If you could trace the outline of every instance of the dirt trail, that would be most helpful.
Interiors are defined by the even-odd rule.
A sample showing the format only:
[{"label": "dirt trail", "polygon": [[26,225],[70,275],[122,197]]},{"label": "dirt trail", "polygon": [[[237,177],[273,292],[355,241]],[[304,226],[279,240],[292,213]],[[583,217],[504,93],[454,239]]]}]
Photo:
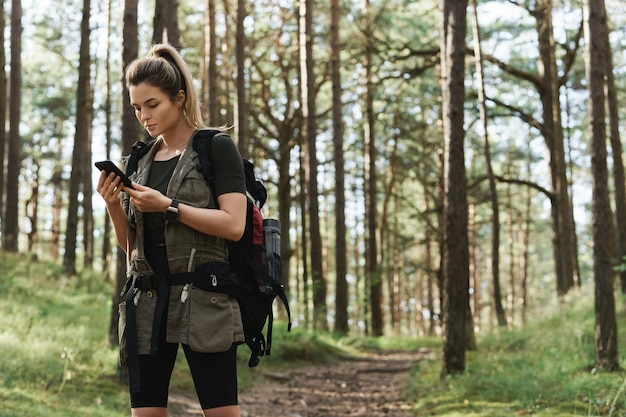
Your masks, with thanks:
[{"label": "dirt trail", "polygon": [[[383,352],[362,358],[348,360],[330,364],[299,367],[280,374],[266,373],[264,382],[257,387],[240,393],[241,417],[351,417],[355,416],[380,417],[413,417],[410,411],[411,405],[403,401],[403,393],[410,369],[414,362],[432,354],[426,350],[415,352]],[[170,395],[170,417],[189,417],[201,415],[195,397],[174,393]]]}]

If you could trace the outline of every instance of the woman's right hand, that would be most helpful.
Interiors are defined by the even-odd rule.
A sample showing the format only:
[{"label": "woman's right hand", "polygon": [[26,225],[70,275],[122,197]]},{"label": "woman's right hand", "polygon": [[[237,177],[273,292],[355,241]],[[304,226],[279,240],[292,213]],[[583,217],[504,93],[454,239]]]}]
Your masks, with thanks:
[{"label": "woman's right hand", "polygon": [[120,177],[112,173],[107,176],[106,172],[102,171],[97,184],[96,189],[105,201],[107,210],[114,226],[115,235],[119,246],[128,254],[133,244],[134,236],[134,231],[129,231],[127,216],[121,204],[120,194],[124,188]]},{"label": "woman's right hand", "polygon": [[108,207],[115,204],[120,205],[120,194],[123,188],[120,182],[121,178],[112,173],[107,176],[105,171],[101,171],[101,172],[96,189],[98,193],[102,196],[107,206]]}]

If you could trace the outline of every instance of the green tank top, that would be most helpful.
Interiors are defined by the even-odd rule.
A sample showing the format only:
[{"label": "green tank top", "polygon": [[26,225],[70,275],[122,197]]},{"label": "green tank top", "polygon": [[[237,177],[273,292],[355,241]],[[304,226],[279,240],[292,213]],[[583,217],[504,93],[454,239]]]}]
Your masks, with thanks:
[{"label": "green tank top", "polygon": [[[179,155],[167,161],[153,161],[151,167],[147,183],[147,186],[159,191],[165,195],[171,177],[181,155]],[[164,236],[165,224],[164,213],[158,212],[146,212],[144,215],[144,228],[145,244],[147,247],[154,246],[163,246],[165,241]]]}]

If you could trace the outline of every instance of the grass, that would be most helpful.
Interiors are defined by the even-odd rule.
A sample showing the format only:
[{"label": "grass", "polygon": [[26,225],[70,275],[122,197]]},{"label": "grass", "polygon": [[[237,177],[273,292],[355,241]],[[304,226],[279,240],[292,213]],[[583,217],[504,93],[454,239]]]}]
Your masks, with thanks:
[{"label": "grass", "polygon": [[[501,330],[480,339],[477,352],[467,352],[466,369],[463,375],[441,378],[441,361],[422,361],[414,368],[407,396],[415,403],[415,410],[418,416],[480,416],[484,417],[529,416],[626,416],[626,397],[624,391],[626,380],[623,373],[591,372],[594,356],[594,320],[592,294],[592,290],[573,295],[572,299],[562,304],[558,312],[530,324],[521,330]],[[620,346],[624,346],[626,338],[620,337]],[[622,326],[625,321],[620,317]],[[621,363],[625,360],[622,354]]]},{"label": "grass", "polygon": [[[42,416],[73,417],[78,416],[111,417],[129,414],[127,388],[116,379],[117,350],[108,345],[107,337],[112,287],[96,273],[84,271],[74,278],[64,277],[58,264],[32,261],[23,257],[0,252],[0,411],[2,417]],[[591,373],[594,354],[594,322],[592,290],[588,289],[554,308],[551,314],[542,309],[543,317],[534,321],[521,330],[501,330],[479,338],[477,351],[467,353],[465,374],[441,379],[441,354],[431,355],[417,363],[411,373],[406,398],[414,405],[415,416],[470,417],[540,416],[626,416],[626,377],[620,373]],[[413,350],[423,347],[439,352],[442,345],[439,339],[337,337],[330,334],[309,332],[297,327],[289,335],[285,331],[287,324],[277,321],[274,328],[274,348],[271,356],[262,358],[259,368],[247,368],[248,353],[245,347],[240,350],[240,385],[245,396],[245,389],[256,383],[264,372],[313,362],[328,363],[375,350]],[[179,355],[180,362],[174,370],[172,388],[193,393],[193,387],[183,356]],[[624,311],[618,313],[619,329],[624,327]],[[626,344],[625,332],[620,332],[620,347]],[[618,308],[623,309],[624,300],[618,300]]]},{"label": "grass", "polygon": [[58,264],[33,262],[23,258],[0,253],[0,262],[2,269],[0,276],[0,393],[3,417],[56,415],[54,416],[120,416],[127,408],[126,397],[115,379],[116,352],[108,346],[107,336],[111,289],[98,276],[86,274],[70,279],[64,277]]}]

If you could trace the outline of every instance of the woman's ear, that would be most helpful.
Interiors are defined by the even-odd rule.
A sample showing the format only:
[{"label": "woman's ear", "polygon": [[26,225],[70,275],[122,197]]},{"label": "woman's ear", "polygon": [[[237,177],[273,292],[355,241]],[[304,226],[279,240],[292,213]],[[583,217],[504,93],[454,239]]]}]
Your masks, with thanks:
[{"label": "woman's ear", "polygon": [[179,106],[184,106],[186,97],[185,93],[183,90],[179,90],[179,91],[176,97],[176,104],[181,105]]}]

